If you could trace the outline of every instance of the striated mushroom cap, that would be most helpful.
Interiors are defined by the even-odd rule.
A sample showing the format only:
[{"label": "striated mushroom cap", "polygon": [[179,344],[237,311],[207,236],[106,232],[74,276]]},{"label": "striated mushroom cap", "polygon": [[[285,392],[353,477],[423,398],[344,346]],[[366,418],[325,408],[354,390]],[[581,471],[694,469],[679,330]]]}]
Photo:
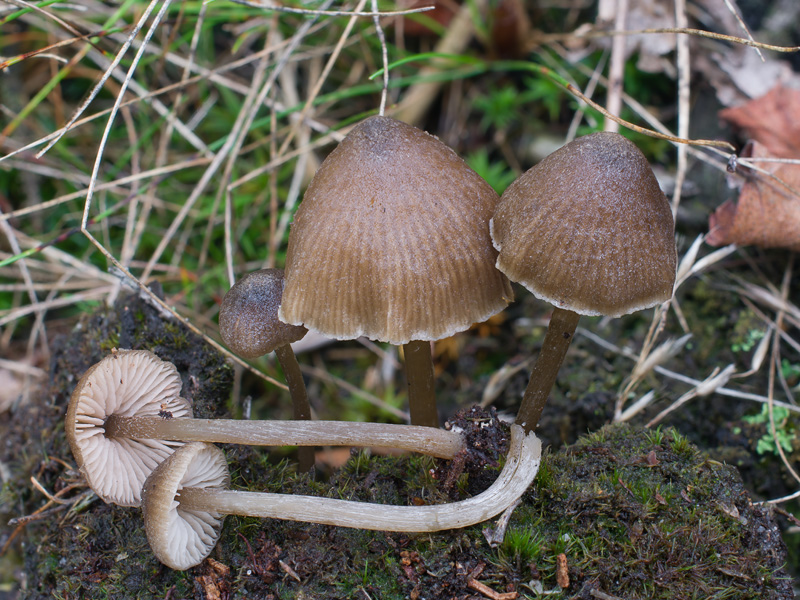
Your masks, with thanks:
[{"label": "striated mushroom cap", "polygon": [[281,269],[264,269],[245,275],[224,296],[219,315],[220,334],[227,346],[241,357],[254,358],[265,355],[279,347],[301,339],[308,332],[305,327],[286,324],[278,319],[278,312],[284,285],[284,274]]},{"label": "striated mushroom cap", "polygon": [[497,267],[512,280],[521,283],[539,298],[559,307],[581,314],[617,317],[662,303],[672,297],[677,259],[671,209],[645,157],[633,143],[617,133],[601,132],[576,139],[548,156],[513,182],[504,193],[491,223],[492,240],[499,251]]},{"label": "striated mushroom cap", "polygon": [[81,378],[72,394],[65,422],[66,435],[77,463],[92,489],[105,502],[128,506],[139,506],[141,502],[141,488],[146,478],[155,467],[175,450],[182,442],[141,439],[106,438],[104,425],[107,418],[113,414],[121,416],[158,416],[160,411],[167,411],[175,418],[192,416],[191,406],[180,395],[182,382],[174,365],[145,350],[118,350],[91,367]]},{"label": "striated mushroom cap", "polygon": [[304,326],[340,340],[362,336],[399,345],[414,340],[435,340],[454,334],[501,311],[513,297],[509,282],[494,266],[497,254],[490,241],[488,223],[499,199],[493,189],[447,146],[419,129],[387,117],[372,117],[359,124],[324,161],[308,188],[296,214],[289,239],[286,266],[286,283],[278,318],[288,323]]},{"label": "striated mushroom cap", "polygon": [[230,483],[230,477],[224,454],[215,445],[202,442],[191,442],[180,448],[154,470],[144,483],[142,504],[146,534],[152,550],[159,560],[172,569],[185,570],[200,563],[210,554],[220,535],[224,516],[216,512],[201,510],[190,510],[181,508],[179,494],[183,487],[227,489]]}]

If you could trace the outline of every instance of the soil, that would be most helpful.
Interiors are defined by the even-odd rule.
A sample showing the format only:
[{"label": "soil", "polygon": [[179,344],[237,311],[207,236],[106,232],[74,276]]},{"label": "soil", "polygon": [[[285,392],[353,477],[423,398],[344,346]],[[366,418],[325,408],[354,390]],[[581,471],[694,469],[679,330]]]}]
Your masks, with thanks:
[{"label": "soil", "polygon": [[[70,335],[55,342],[50,388],[41,400],[20,408],[1,426],[3,463],[11,477],[4,483],[0,518],[12,524],[0,531],[4,569],[19,584],[4,594],[22,599],[55,598],[432,598],[538,597],[539,590],[553,592],[548,598],[624,597],[629,600],[687,598],[794,598],[783,540],[770,510],[753,503],[736,469],[710,457],[670,427],[649,431],[635,425],[606,426],[587,436],[608,419],[609,396],[577,377],[566,379],[546,412],[541,430],[555,432],[534,485],[512,515],[503,543],[492,548],[482,526],[425,535],[393,534],[274,520],[228,517],[219,543],[206,562],[181,573],[162,566],[149,551],[139,510],[104,504],[83,484],[66,443],[62,424],[68,398],[80,374],[116,347],[146,348],[177,365],[197,417],[229,417],[233,370],[218,353],[136,296],[122,299],[113,310],[84,318]],[[233,488],[324,496],[400,505],[447,502],[474,495],[490,485],[502,465],[508,431],[496,412],[472,407],[455,413],[448,421],[466,431],[469,449],[450,463],[419,456],[377,456],[355,451],[342,468],[315,478],[296,473],[291,459],[278,459],[266,449],[223,446],[231,466]],[[705,419],[707,427],[692,430],[697,439],[716,439],[731,427]],[[465,342],[478,347],[460,352],[458,360],[477,360],[482,338],[475,331]],[[727,448],[741,447],[745,471],[757,465],[746,461],[745,433]],[[506,388],[507,402],[525,382],[523,373]],[[596,352],[583,361],[619,360]],[[37,486],[58,497],[48,503]],[[736,410],[716,413],[735,419]],[[589,354],[579,343],[576,356]],[[459,394],[473,394],[468,385]],[[448,379],[446,364],[440,378]]]}]

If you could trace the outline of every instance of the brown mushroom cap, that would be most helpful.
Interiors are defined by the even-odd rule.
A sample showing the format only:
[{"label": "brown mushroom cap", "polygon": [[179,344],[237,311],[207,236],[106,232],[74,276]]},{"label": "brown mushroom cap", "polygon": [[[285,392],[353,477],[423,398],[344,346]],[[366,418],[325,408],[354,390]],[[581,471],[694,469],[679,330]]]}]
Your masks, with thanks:
[{"label": "brown mushroom cap", "polygon": [[341,340],[363,336],[400,345],[413,340],[435,340],[454,334],[502,310],[513,297],[509,282],[494,266],[496,255],[489,236],[488,224],[498,199],[496,192],[445,144],[419,129],[387,117],[373,117],[359,124],[324,161],[308,188],[292,225],[286,262],[286,282],[279,314],[280,320],[312,329]]},{"label": "brown mushroom cap", "polygon": [[141,502],[141,488],[146,478],[155,467],[175,450],[182,443],[149,439],[106,438],[104,426],[106,419],[113,414],[124,416],[158,416],[162,410],[176,418],[193,416],[188,402],[179,396],[182,382],[174,366],[147,351],[119,350],[94,365],[83,375],[72,394],[65,422],[66,435],[77,463],[94,492],[106,502],[127,506],[139,506]]},{"label": "brown mushroom cap", "polygon": [[173,569],[184,570],[198,564],[208,556],[219,538],[224,516],[213,511],[184,509],[180,504],[179,492],[183,487],[225,489],[230,486],[230,477],[224,453],[212,444],[200,442],[192,442],[186,444],[158,466],[145,481],[143,488],[143,510],[146,535],[154,553],[161,562]]},{"label": "brown mushroom cap", "polygon": [[278,319],[278,312],[284,285],[284,274],[281,269],[264,269],[245,275],[224,296],[219,315],[219,323],[220,333],[227,346],[236,353],[245,358],[253,358],[265,355],[279,347],[303,338],[308,331],[305,327],[286,324]]},{"label": "brown mushroom cap", "polygon": [[556,306],[585,315],[619,316],[656,305],[669,299],[673,291],[677,258],[674,237],[674,223],[670,207],[645,157],[633,143],[616,133],[602,132],[576,139],[547,157],[512,183],[503,194],[491,224],[491,234],[499,255],[496,266],[511,279],[522,284],[538,297]]}]

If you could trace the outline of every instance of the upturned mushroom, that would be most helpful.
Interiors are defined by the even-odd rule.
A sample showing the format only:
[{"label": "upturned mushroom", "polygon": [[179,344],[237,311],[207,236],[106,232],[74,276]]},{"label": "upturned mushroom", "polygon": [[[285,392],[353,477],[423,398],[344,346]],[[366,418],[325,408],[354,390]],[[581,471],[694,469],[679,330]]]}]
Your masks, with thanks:
[{"label": "upturned mushroom", "polygon": [[308,446],[327,445],[364,446],[398,448],[450,459],[465,446],[463,438],[456,432],[403,425],[330,421],[258,421],[193,419],[190,402],[180,397],[181,380],[174,365],[145,350],[118,350],[87,370],[72,393],[65,424],[66,434],[78,466],[97,495],[106,502],[127,506],[140,506],[142,485],[149,473],[184,441],[221,442],[271,446],[284,445]]},{"label": "upturned mushroom", "polygon": [[[269,268],[247,274],[234,284],[222,300],[219,315],[219,328],[222,339],[231,350],[245,358],[256,358],[274,351],[286,378],[294,410],[294,420],[311,420],[311,412],[306,388],[298,362],[290,344],[303,338],[308,331],[305,327],[286,324],[278,319],[277,314],[284,286],[284,273],[281,269]],[[299,469],[306,472],[314,466],[314,449],[310,447],[301,447],[298,452]]]},{"label": "upturned mushroom", "polygon": [[522,401],[516,422],[530,432],[536,425],[575,331],[580,315],[603,315],[616,317],[660,304],[672,297],[677,259],[671,209],[645,157],[633,143],[616,133],[602,132],[579,138],[557,150],[518,178],[504,192],[490,225],[493,242],[498,251],[497,267],[512,280],[522,284],[536,296],[554,306],[547,333]]},{"label": "upturned mushroom", "polygon": [[521,497],[533,480],[538,471],[541,455],[541,443],[533,433],[525,434],[519,426],[513,425],[511,435],[511,443],[504,467],[496,481],[484,492],[466,500],[440,505],[418,506],[393,506],[308,496],[228,490],[230,479],[225,458],[221,450],[210,444],[190,443],[179,449],[154,470],[145,482],[143,490],[143,509],[146,533],[152,549],[160,561],[173,569],[182,570],[200,563],[212,550],[218,539],[224,515],[228,514],[309,522],[363,529],[409,532],[431,532],[464,527],[485,521],[504,511]]},{"label": "upturned mushroom", "polygon": [[452,335],[503,310],[513,296],[509,281],[494,266],[497,255],[489,237],[488,222],[499,199],[493,189],[445,144],[423,131],[388,117],[376,116],[359,123],[324,161],[312,180],[296,214],[289,238],[285,270],[286,282],[278,317],[287,323],[304,326],[337,339],[367,338],[404,346],[412,424],[438,426],[434,392],[434,378],[429,342]]}]

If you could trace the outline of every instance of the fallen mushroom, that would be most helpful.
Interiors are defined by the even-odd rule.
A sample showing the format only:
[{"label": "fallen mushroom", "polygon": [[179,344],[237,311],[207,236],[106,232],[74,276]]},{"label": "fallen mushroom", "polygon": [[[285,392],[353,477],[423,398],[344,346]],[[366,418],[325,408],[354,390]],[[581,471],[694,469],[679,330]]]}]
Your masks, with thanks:
[{"label": "fallen mushroom", "polygon": [[404,425],[331,421],[262,421],[193,419],[190,404],[180,396],[181,380],[174,365],[145,350],[118,350],[87,370],[72,393],[65,424],[66,435],[77,463],[95,493],[105,501],[126,506],[138,506],[141,502],[141,488],[149,473],[183,442],[197,441],[237,443],[253,445],[336,445],[398,448],[450,459],[465,446],[463,439],[457,432]]},{"label": "fallen mushroom", "polygon": [[421,130],[389,117],[372,117],[357,125],[325,160],[314,177],[295,216],[288,242],[284,291],[278,317],[289,324],[302,325],[339,340],[363,337],[404,346],[412,424],[438,427],[430,342],[458,333],[504,309],[513,296],[509,281],[493,266],[497,255],[489,237],[488,222],[499,199],[493,189],[447,146]]},{"label": "fallen mushroom", "polygon": [[499,253],[496,266],[513,281],[521,283],[537,297],[555,305],[547,333],[522,401],[516,421],[528,431],[535,428],[575,331],[580,315],[602,315],[616,317],[660,304],[672,297],[677,259],[671,209],[645,157],[633,143],[616,133],[602,132],[579,138],[557,150],[522,175],[506,189],[490,224],[492,239]]},{"label": "fallen mushroom", "polygon": [[485,521],[503,512],[525,492],[538,472],[541,456],[541,443],[533,433],[525,434],[519,426],[513,425],[511,433],[511,443],[504,467],[495,482],[485,492],[466,500],[440,505],[418,506],[393,506],[308,496],[228,490],[230,479],[224,454],[212,444],[190,443],[179,449],[154,470],[145,482],[142,494],[145,526],[149,544],[160,561],[173,569],[183,570],[200,563],[212,550],[218,539],[224,515],[228,514],[309,522],[363,529],[410,532],[431,532],[464,527]]},{"label": "fallen mushroom", "polygon": [[[281,269],[269,268],[247,274],[234,284],[222,300],[219,315],[219,328],[222,339],[231,350],[245,358],[256,358],[274,351],[284,373],[291,396],[295,420],[311,420],[311,412],[306,389],[297,359],[290,344],[303,338],[308,331],[305,327],[286,324],[278,319],[277,313],[284,285],[284,273]],[[306,472],[314,466],[314,449],[310,447],[301,447],[298,452],[299,469]]]}]

